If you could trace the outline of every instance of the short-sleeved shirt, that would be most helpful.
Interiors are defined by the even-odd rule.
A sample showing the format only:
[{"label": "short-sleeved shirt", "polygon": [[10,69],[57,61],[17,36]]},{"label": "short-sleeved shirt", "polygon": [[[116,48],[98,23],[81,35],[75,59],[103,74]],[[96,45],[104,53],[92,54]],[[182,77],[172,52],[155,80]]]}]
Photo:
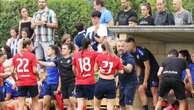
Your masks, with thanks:
[{"label": "short-sleeved shirt", "polygon": [[188,25],[193,23],[192,16],[192,15],[189,11],[185,10],[182,11],[178,12],[177,11],[174,15],[175,21],[175,25]]},{"label": "short-sleeved shirt", "polygon": [[67,57],[69,58],[65,58],[62,56],[60,56],[55,62],[56,65],[59,70],[62,84],[73,83],[75,82],[75,75],[72,69],[72,56]]},{"label": "short-sleeved shirt", "polygon": [[119,74],[119,81],[121,85],[129,84],[129,83],[133,82],[137,82],[137,77],[135,71],[135,63],[136,65],[135,58],[130,54],[132,53],[127,52],[121,55],[122,63],[124,66],[129,65],[127,64],[131,64],[133,67],[132,71],[130,73],[125,71],[124,74]]},{"label": "short-sleeved shirt", "polygon": [[101,24],[107,26],[108,23],[113,20],[113,17],[110,11],[105,8],[104,8],[99,12],[101,12],[100,23]]},{"label": "short-sleeved shirt", "polygon": [[134,9],[132,9],[128,11],[124,11],[122,10],[118,13],[117,17],[117,21],[119,25],[128,25],[128,22],[131,17],[137,17],[137,14]]},{"label": "short-sleeved shirt", "polygon": [[142,17],[139,21],[139,25],[154,25],[154,18],[152,16],[148,16],[146,17]]},{"label": "short-sleeved shirt", "polygon": [[135,54],[133,55],[135,56],[137,65],[141,67],[139,68],[141,68],[143,73],[144,73],[144,69],[145,69],[144,63],[145,61],[149,61],[151,67],[150,68],[150,75],[154,75],[158,76],[156,75],[159,68],[158,62],[157,61],[153,54],[147,49],[146,48],[138,47],[136,50]]},{"label": "short-sleeved shirt", "polygon": [[[46,27],[47,26],[37,26],[34,30],[35,39],[33,40],[37,41],[48,42],[53,41],[53,40],[55,36],[55,29]],[[33,19],[32,17],[32,22],[34,22],[38,20],[45,21],[48,23],[57,23],[57,19],[56,15],[54,11],[50,9],[46,10],[48,11],[44,11],[40,10],[34,14]]]},{"label": "short-sleeved shirt", "polygon": [[[4,74],[4,68],[2,64],[0,64],[0,74]],[[3,77],[0,77],[0,87],[3,86]]]},{"label": "short-sleeved shirt", "polygon": [[[46,67],[47,77],[46,82],[47,80],[47,84],[58,84],[59,82],[59,76],[60,78],[59,74],[60,76],[59,70],[57,66],[52,66],[54,67]],[[48,57],[47,62],[51,62],[55,63],[57,59],[57,57],[53,58],[49,58]]]},{"label": "short-sleeved shirt", "polygon": [[156,13],[155,17],[154,15],[154,24],[157,25],[175,25],[174,17],[173,14],[166,11],[161,12]]},{"label": "short-sleeved shirt", "polygon": [[163,77],[170,78],[168,77],[179,79],[181,80],[181,77],[182,71],[186,69],[187,68],[189,68],[187,64],[186,60],[175,57],[169,57],[165,59],[162,63],[161,67],[162,67],[164,68],[162,73],[162,77]]},{"label": "short-sleeved shirt", "polygon": [[90,41],[91,47],[92,45],[93,50],[98,51],[102,51],[101,44],[100,46],[99,41],[98,43],[95,39],[95,37],[107,37],[108,33],[107,32],[107,27],[106,27],[103,25],[99,25],[99,27],[96,33],[94,33],[95,27],[93,26],[88,28],[86,34],[86,39],[87,37]]},{"label": "short-sleeved shirt", "polygon": [[18,80],[16,81],[16,85],[19,86],[33,86],[37,84],[37,77],[33,70],[34,69],[32,68],[37,66],[37,61],[35,55],[27,51],[24,52],[20,53],[19,53],[14,56],[13,59],[12,65],[16,68],[17,76]]},{"label": "short-sleeved shirt", "polygon": [[73,58],[73,63],[72,63],[75,68],[76,76],[76,85],[91,85],[96,83],[94,75],[94,68],[95,60],[97,56],[97,53],[95,51],[87,50],[84,50],[74,53]]},{"label": "short-sleeved shirt", "polygon": [[7,40],[6,45],[10,47],[11,51],[11,55],[13,56],[17,54],[18,50],[19,36],[16,38],[11,38]]},{"label": "short-sleeved shirt", "polygon": [[106,53],[102,53],[98,55],[96,59],[96,63],[98,66],[100,70],[100,74],[107,75],[112,75],[116,74],[117,70],[121,70],[123,69],[121,61],[119,57]]},{"label": "short-sleeved shirt", "polygon": [[79,48],[83,47],[82,46],[82,41],[84,37],[85,39],[86,34],[85,30],[80,32],[75,36],[74,40],[74,44]]},{"label": "short-sleeved shirt", "polygon": [[[192,84],[194,84],[194,63],[190,63],[192,64],[189,64],[189,68],[191,73],[192,79]],[[182,79],[183,81],[186,75],[186,71],[184,70],[182,73],[181,78],[182,76]]]}]

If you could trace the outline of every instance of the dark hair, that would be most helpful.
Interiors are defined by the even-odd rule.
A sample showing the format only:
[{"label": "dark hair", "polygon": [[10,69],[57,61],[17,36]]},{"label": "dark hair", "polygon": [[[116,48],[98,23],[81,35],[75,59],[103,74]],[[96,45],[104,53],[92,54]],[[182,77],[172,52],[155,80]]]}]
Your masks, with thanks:
[{"label": "dark hair", "polygon": [[152,11],[151,4],[149,3],[142,3],[141,6],[147,6],[145,7],[149,10],[149,14],[152,15]]},{"label": "dark hair", "polygon": [[125,42],[130,43],[131,42],[135,43],[135,39],[131,37],[127,37],[125,41]]},{"label": "dark hair", "polygon": [[90,43],[89,39],[85,38],[83,38],[82,41],[82,50],[88,49],[88,48],[90,44]]},{"label": "dark hair", "polygon": [[95,5],[102,5],[100,6],[104,7],[104,0],[95,0],[93,1],[97,4]]},{"label": "dark hair", "polygon": [[72,52],[74,49],[74,48],[73,44],[63,44],[62,47],[64,46],[68,46],[67,47],[70,51],[71,54]]},{"label": "dark hair", "polygon": [[91,17],[96,17],[100,18],[101,16],[101,12],[94,10],[91,15]]},{"label": "dark hair", "polygon": [[175,49],[171,49],[168,53],[168,55],[172,55],[176,57],[178,57],[178,51]]},{"label": "dark hair", "polygon": [[12,58],[11,50],[9,46],[5,45],[3,48],[5,52],[5,54],[6,54],[8,59]]},{"label": "dark hair", "polygon": [[19,9],[19,13],[21,18],[22,16],[21,15],[21,11],[24,9],[28,10],[27,11],[29,10],[25,7],[23,7]]},{"label": "dark hair", "polygon": [[17,34],[18,36],[18,28],[17,27],[13,27],[9,30],[14,30]]},{"label": "dark hair", "polygon": [[[27,33],[27,35],[28,35],[29,31],[29,29],[25,27],[21,29],[21,33],[23,31]],[[29,37],[29,36],[26,36],[28,37]]]},{"label": "dark hair", "polygon": [[75,23],[75,27],[78,32],[80,32],[84,30],[84,24],[80,22],[76,22],[78,23]]},{"label": "dark hair", "polygon": [[179,53],[180,54],[184,57],[185,57],[187,62],[190,63],[192,63],[191,56],[188,50],[184,49],[185,50],[180,50]]},{"label": "dark hair", "polygon": [[60,52],[58,46],[53,45],[49,45],[49,47],[53,50],[54,50],[55,55],[58,56],[60,55]]},{"label": "dark hair", "polygon": [[24,38],[22,42],[22,48],[26,48],[29,44],[30,46],[32,41],[29,39],[29,38]]}]

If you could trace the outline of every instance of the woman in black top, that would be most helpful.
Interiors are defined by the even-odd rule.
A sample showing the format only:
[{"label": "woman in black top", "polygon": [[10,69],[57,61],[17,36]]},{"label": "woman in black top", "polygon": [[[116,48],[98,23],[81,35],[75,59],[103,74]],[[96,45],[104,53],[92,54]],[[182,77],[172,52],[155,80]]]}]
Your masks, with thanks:
[{"label": "woman in black top", "polygon": [[142,17],[139,21],[139,25],[154,25],[154,18],[152,16],[152,12],[150,3],[145,3],[141,4],[141,8],[140,6],[141,10]]},{"label": "woman in black top", "polygon": [[26,28],[30,31],[27,32],[29,38],[32,39],[33,35],[33,29],[31,27],[31,17],[29,16],[27,8],[24,7],[20,9],[20,16],[21,18],[19,22],[19,34],[21,34],[21,33],[22,28]]}]

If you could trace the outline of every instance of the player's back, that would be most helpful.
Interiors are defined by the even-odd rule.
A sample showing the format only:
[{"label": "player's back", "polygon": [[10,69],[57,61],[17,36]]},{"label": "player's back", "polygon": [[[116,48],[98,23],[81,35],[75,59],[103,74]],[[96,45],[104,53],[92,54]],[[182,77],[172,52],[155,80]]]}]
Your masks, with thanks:
[{"label": "player's back", "polygon": [[37,84],[37,78],[35,73],[34,72],[33,67],[36,67],[37,63],[37,61],[35,55],[27,51],[24,52],[23,52],[16,54],[13,58],[13,66],[15,67],[17,74],[17,79],[18,77],[17,84],[19,86],[32,86]]},{"label": "player's back", "polygon": [[98,65],[100,69],[100,74],[109,75],[113,75],[115,74],[117,70],[121,70],[122,68],[121,60],[116,55],[112,55],[107,53],[101,53],[101,55],[100,53],[96,59],[96,62]]},{"label": "player's back", "polygon": [[94,71],[94,67],[95,61],[97,54],[96,52],[89,50],[82,50],[84,51],[80,51],[74,54],[73,61],[73,65],[75,66],[76,76],[76,83],[77,85],[82,84],[95,84]]}]

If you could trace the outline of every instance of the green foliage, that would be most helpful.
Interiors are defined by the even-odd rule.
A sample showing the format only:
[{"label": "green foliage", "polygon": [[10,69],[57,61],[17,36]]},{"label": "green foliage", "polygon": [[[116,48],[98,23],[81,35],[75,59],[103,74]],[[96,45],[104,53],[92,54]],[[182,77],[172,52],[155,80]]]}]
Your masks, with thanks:
[{"label": "green foliage", "polygon": [[[58,36],[58,40],[60,39],[64,32],[65,33],[69,33],[74,36],[75,30],[74,26],[75,22],[80,21],[84,23],[86,27],[90,26],[91,23],[90,14],[92,10],[92,0],[48,0],[48,2],[49,8],[53,9],[56,12],[59,23],[60,28],[57,30]],[[33,16],[33,13],[37,11],[38,9],[37,5],[36,0],[0,0],[0,46],[2,46],[6,41],[9,37],[9,30],[11,27],[18,26],[18,22],[20,18],[19,13],[19,9],[22,7],[27,7],[29,10],[30,16]],[[111,10],[112,13],[115,19],[117,14],[120,9],[120,0],[105,0],[105,4],[107,8],[107,9]],[[147,1],[151,3],[153,11],[157,10],[156,9],[156,0],[131,0],[132,3],[134,8],[135,8],[139,15],[140,15],[140,11],[139,9],[140,3],[145,2]],[[184,7],[189,10],[194,10],[194,0],[183,0]],[[173,10],[172,4],[172,0],[166,0],[167,2],[167,6],[169,10]]]}]

